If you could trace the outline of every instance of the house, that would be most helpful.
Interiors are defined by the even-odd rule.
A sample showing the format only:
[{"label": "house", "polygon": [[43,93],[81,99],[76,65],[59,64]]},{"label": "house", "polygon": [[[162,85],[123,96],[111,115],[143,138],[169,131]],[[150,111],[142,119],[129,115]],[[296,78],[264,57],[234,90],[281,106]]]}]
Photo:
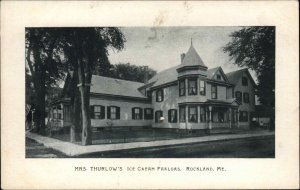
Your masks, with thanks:
[{"label": "house", "polygon": [[[147,127],[183,130],[195,130],[212,131],[216,129],[226,129],[241,128],[248,129],[251,121],[250,117],[255,109],[255,103],[254,90],[256,85],[247,69],[243,69],[225,74],[222,68],[218,67],[210,69],[205,64],[195,49],[192,44],[186,54],[181,54],[181,64],[163,71],[157,74],[145,83],[141,83],[99,76],[93,75],[92,80],[90,99],[91,125],[95,128],[120,127]],[[53,103],[51,114],[53,124],[61,127],[70,125],[70,110],[69,99],[65,98]]]}]

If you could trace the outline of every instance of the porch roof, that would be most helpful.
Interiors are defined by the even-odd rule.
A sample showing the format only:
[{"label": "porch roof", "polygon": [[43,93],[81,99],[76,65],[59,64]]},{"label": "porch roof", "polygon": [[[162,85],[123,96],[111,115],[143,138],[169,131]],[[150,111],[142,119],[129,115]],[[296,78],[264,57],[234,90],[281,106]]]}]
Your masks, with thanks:
[{"label": "porch roof", "polygon": [[240,104],[235,98],[231,98],[231,99],[222,100],[218,100],[208,99],[205,103],[209,105],[209,104],[218,105],[234,106],[239,106]]}]

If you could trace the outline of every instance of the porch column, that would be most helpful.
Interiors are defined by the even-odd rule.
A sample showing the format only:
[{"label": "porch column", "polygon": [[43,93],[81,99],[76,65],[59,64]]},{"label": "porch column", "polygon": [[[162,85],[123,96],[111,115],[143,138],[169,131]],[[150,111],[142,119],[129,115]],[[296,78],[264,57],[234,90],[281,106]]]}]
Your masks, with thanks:
[{"label": "porch column", "polygon": [[209,128],[211,131],[212,127],[212,106],[210,106],[208,107],[209,111]]},{"label": "porch column", "polygon": [[229,127],[232,128],[232,120],[231,122],[232,118],[231,120],[232,116],[232,109],[230,106],[229,111],[229,118],[228,116],[229,122]]}]

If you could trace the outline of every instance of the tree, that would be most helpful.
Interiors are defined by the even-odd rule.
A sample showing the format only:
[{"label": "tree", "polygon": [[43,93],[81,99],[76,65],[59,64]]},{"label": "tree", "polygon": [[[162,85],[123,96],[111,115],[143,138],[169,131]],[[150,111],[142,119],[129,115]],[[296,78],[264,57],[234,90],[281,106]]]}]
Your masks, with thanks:
[{"label": "tree", "polygon": [[[59,48],[57,48],[58,42],[57,31],[53,29],[41,28],[26,28],[25,33],[25,43],[26,65],[26,85],[29,91],[31,91],[25,94],[29,95],[34,102],[27,102],[32,104],[35,109],[36,126],[35,130],[40,133],[43,133],[45,128],[45,116],[46,118],[45,109],[45,98],[47,91],[47,89],[56,84],[58,80],[62,79],[64,73],[59,69],[61,65],[61,61],[59,55]],[[25,100],[29,100],[27,96]],[[32,88],[32,91],[29,90]]]},{"label": "tree", "polygon": [[79,87],[81,108],[82,122],[81,120],[82,128],[82,145],[87,145],[91,144],[91,127],[89,110],[90,88],[91,81],[93,69],[94,71],[96,67],[102,68],[103,65],[107,66],[109,64],[108,57],[108,53],[107,48],[110,47],[119,50],[123,49],[125,40],[124,36],[118,28],[106,28],[95,27],[91,28],[65,28],[61,29],[61,33],[64,38],[64,42],[62,43],[62,47],[64,51],[64,56],[68,61],[74,73],[74,76],[78,77],[78,81],[77,85],[78,89]]},{"label": "tree", "polygon": [[275,47],[275,27],[244,27],[239,30],[234,32],[230,35],[232,39],[223,49],[225,53],[226,51],[237,66],[245,66],[255,71],[257,75],[258,82],[257,89],[257,95],[261,104],[267,107],[271,112],[271,121],[274,125],[275,111]]},{"label": "tree", "polygon": [[129,63],[117,63],[119,64],[112,65],[108,68],[110,68],[107,72],[103,73],[99,72],[99,69],[95,69],[93,74],[109,77],[115,78],[132,81],[139,82],[141,82],[142,83],[151,78],[156,74],[156,71],[151,68],[148,68],[148,66],[140,66],[132,65]]}]

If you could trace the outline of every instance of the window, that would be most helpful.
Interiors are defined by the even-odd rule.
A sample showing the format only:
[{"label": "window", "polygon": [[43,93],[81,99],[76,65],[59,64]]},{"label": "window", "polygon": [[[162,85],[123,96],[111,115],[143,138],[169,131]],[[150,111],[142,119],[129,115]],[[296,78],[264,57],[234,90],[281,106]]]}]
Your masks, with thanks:
[{"label": "window", "polygon": [[197,95],[197,79],[189,79],[188,82],[188,94],[191,95]]},{"label": "window", "polygon": [[90,107],[90,114],[92,119],[105,119],[105,107],[100,105],[93,105],[91,106]]},{"label": "window", "polygon": [[242,93],[238,91],[235,93],[236,100],[237,99],[241,104],[242,102]]},{"label": "window", "polygon": [[157,123],[161,121],[162,120],[160,120],[163,115],[163,112],[161,111],[156,111],[155,114],[155,122]]},{"label": "window", "polygon": [[153,118],[153,109],[151,108],[145,108],[144,111],[144,119],[148,120],[152,120]]},{"label": "window", "polygon": [[206,122],[206,118],[205,107],[201,106],[200,109],[200,122]]},{"label": "window", "polygon": [[132,119],[137,120],[141,120],[143,116],[142,109],[137,107],[133,108],[132,109]]},{"label": "window", "polygon": [[113,106],[109,106],[108,108],[107,106],[107,119],[112,119],[112,120],[116,119],[120,119],[120,107]]},{"label": "window", "polygon": [[242,77],[242,85],[244,86],[248,86],[248,79],[246,77]]},{"label": "window", "polygon": [[217,80],[221,80],[221,75],[217,74],[216,77],[217,75]]},{"label": "window", "polygon": [[162,102],[164,98],[163,89],[158,89],[156,92],[156,101],[158,102]]},{"label": "window", "polygon": [[185,96],[185,80],[183,79],[184,80],[180,80],[179,85],[179,96]]},{"label": "window", "polygon": [[179,109],[179,121],[181,122],[185,122],[186,121],[186,117],[185,106],[180,106]]},{"label": "window", "polygon": [[242,122],[248,122],[248,112],[246,111],[240,111],[239,114],[239,121]]},{"label": "window", "polygon": [[168,112],[168,122],[171,123],[177,123],[177,110],[175,109],[170,109]]},{"label": "window", "polygon": [[206,81],[200,80],[199,87],[200,85],[199,89],[201,89],[199,91],[200,95],[204,95],[204,97],[206,92],[205,89],[205,85],[206,87],[205,82]]},{"label": "window", "polygon": [[188,117],[189,121],[189,122],[196,123],[197,123],[198,119],[197,118],[197,107],[195,106],[189,106],[189,111],[188,109],[189,113],[188,111],[189,115],[189,119]]},{"label": "window", "polygon": [[244,103],[249,103],[249,93],[243,93],[243,97]]},{"label": "window", "polygon": [[217,86],[216,85],[212,85],[211,88],[211,98],[213,99],[217,99]]}]

